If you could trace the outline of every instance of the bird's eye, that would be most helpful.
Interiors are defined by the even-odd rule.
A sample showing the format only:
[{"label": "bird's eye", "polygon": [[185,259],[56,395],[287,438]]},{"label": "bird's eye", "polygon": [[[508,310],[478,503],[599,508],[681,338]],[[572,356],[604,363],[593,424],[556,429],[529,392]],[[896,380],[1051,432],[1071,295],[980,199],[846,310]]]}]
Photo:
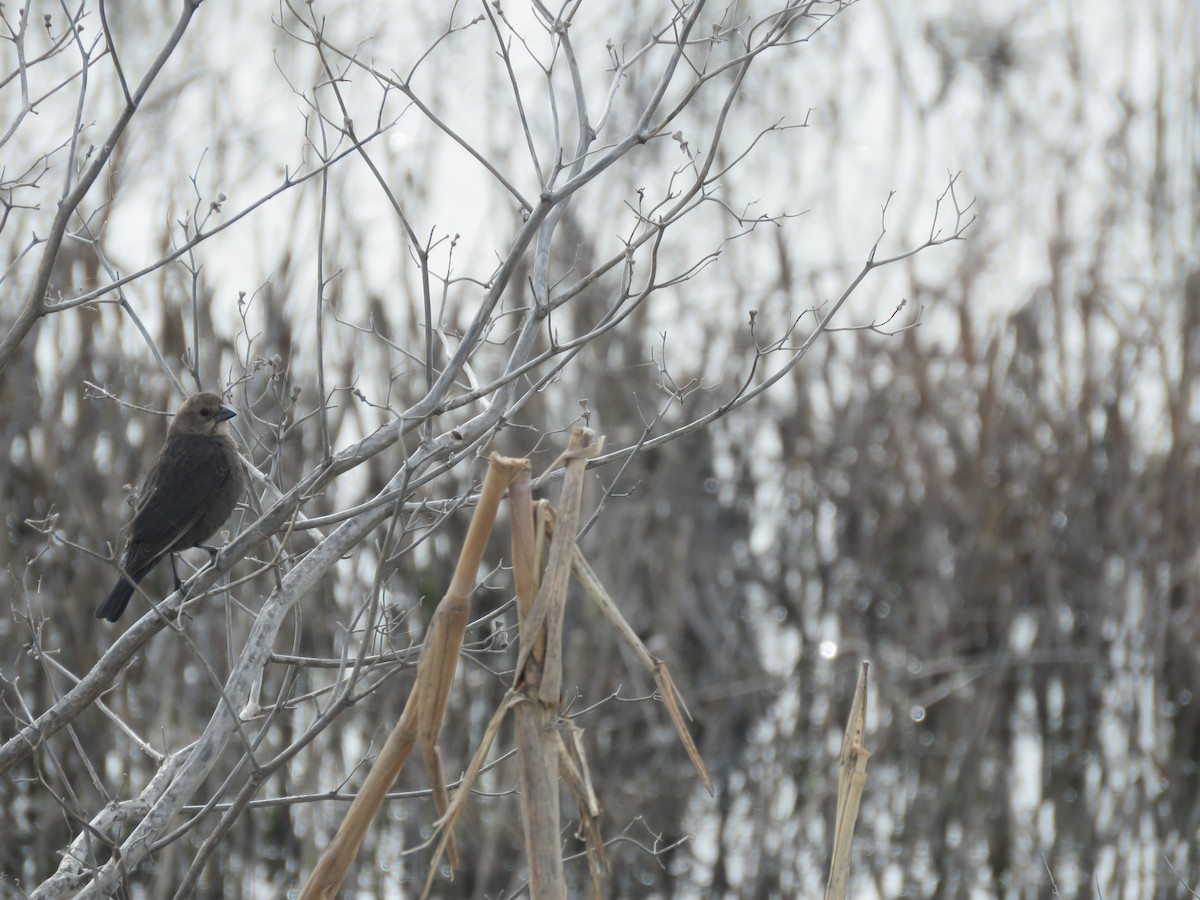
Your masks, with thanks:
[{"label": "bird's eye", "polygon": [[201,416],[206,417],[210,416],[212,413],[212,409],[208,407],[203,407],[200,411]]}]

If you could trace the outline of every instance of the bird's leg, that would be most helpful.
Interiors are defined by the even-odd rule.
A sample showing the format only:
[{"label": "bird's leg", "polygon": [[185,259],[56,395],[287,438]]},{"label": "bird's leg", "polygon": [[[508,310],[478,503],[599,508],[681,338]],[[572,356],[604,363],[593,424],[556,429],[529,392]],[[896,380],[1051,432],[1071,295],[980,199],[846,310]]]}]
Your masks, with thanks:
[{"label": "bird's leg", "polygon": [[197,549],[202,549],[208,552],[210,556],[210,562],[214,564],[220,551],[220,548],[204,544],[196,544]]},{"label": "bird's leg", "polygon": [[170,557],[174,582],[174,590],[179,591],[182,587],[182,583],[176,569],[176,555],[171,552]]}]

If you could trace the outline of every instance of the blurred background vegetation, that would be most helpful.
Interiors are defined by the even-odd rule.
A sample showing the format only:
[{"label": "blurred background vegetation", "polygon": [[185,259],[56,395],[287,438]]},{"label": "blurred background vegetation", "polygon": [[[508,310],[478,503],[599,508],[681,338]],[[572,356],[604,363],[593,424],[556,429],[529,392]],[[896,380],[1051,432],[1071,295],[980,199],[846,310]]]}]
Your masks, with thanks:
[{"label": "blurred background vegetation", "polygon": [[[853,862],[853,897],[1178,897],[1200,884],[1198,504],[1200,500],[1200,25],[1195,4],[906,2],[854,4],[804,44],[763,58],[731,111],[724,165],[755,144],[713,203],[661,248],[664,272],[696,270],[585,348],[494,442],[498,450],[549,464],[584,407],[611,447],[628,447],[717,407],[746,379],[758,344],[796,344],[860,268],[880,230],[880,208],[893,189],[883,250],[896,253],[924,240],[949,170],[980,216],[962,241],[872,274],[845,308],[831,332],[773,389],[707,428],[593,471],[590,503],[607,502],[580,544],[649,648],[667,661],[692,709],[699,748],[718,784],[715,801],[699,785],[644,674],[588,608],[575,607],[569,625],[565,700],[582,727],[611,842],[608,897],[816,897],[827,869],[839,742],[860,659],[871,659],[870,769]],[[174,410],[179,397],[124,310],[108,301],[45,318],[0,378],[0,483],[6,520],[0,625],[0,739],[55,701],[72,682],[28,650],[32,643],[78,677],[120,633],[91,619],[114,574],[107,555],[166,426],[146,410]],[[310,105],[325,71],[289,12],[209,1],[138,116],[86,209],[109,266],[126,275],[253,202],[327,148]],[[206,388],[230,388],[247,454],[283,490],[321,461],[315,332],[321,180],[281,194],[194,251],[131,282],[126,295],[176,377],[196,365]],[[424,394],[418,267],[369,171],[352,157],[330,170],[323,242],[325,387],[335,450],[380,426]],[[355,69],[344,86],[359,128],[400,117],[370,150],[432,251],[446,354],[522,217],[518,207],[412,108]],[[269,780],[261,798],[296,798],[247,810],[206,868],[198,897],[277,897],[298,885],[342,816],[362,770],[398,714],[411,673],[399,668]],[[95,707],[0,781],[0,874],[27,891],[53,872],[62,849],[104,802],[136,796],[156,765]],[[467,517],[407,516],[393,543],[366,542],[307,597],[280,654],[338,660],[383,555],[395,563],[386,587],[388,642],[401,650],[417,640],[448,580]],[[225,674],[273,577],[243,583],[187,626],[191,645],[164,631],[130,666],[103,702],[159,751],[185,746],[203,727],[218,697],[199,656]],[[427,106],[537,195],[507,76],[485,19],[446,38],[413,81]],[[572,201],[553,249],[556,272],[584,272],[619,248],[642,189],[661,190],[699,149],[721,106],[700,96],[679,131]],[[72,86],[4,146],[0,324],[6,332],[23,291],[30,238],[53,207],[75,111]],[[499,568],[484,578],[442,745],[451,777],[465,765],[505,688],[516,645],[508,579]],[[458,835],[467,865],[442,896],[511,897],[524,881],[512,761],[493,766]],[[433,811],[422,772],[409,770],[373,834],[345,896],[409,896],[421,880]],[[445,29],[449,14],[320,1],[329,36],[384,69],[408,70]],[[637,47],[664,10],[641,2],[620,10],[583,5],[573,30],[594,110],[604,105],[606,46]],[[121,4],[106,10],[127,71],[142,72],[173,22],[173,4]],[[263,693],[292,697],[262,751],[283,748],[312,718],[304,695],[327,686],[335,669],[269,667]],[[193,826],[132,877],[135,896],[170,897],[216,818],[196,810]],[[397,446],[336,481],[304,508],[310,518],[353,506],[380,490],[403,457]],[[67,298],[111,281],[94,247],[74,240],[60,252],[51,290]],[[96,64],[79,155],[121,106],[103,59]],[[563,338],[585,331],[614,289],[610,278],[553,314]],[[414,499],[456,498],[482,470],[459,467],[421,488]],[[633,70],[613,103],[618,128],[654,86]],[[473,363],[487,381],[509,338],[500,316],[491,348]],[[32,4],[35,26],[62,33],[62,8]],[[542,96],[527,115],[535,142],[549,133],[549,107]],[[66,54],[31,94],[48,91],[79,62]],[[232,751],[204,791],[216,797],[238,758]],[[528,302],[518,275],[504,308]],[[513,29],[545,39],[515,8]],[[587,879],[582,859],[568,870],[582,893]],[[15,111],[19,78],[0,85]],[[3,77],[17,66],[7,41]]]}]

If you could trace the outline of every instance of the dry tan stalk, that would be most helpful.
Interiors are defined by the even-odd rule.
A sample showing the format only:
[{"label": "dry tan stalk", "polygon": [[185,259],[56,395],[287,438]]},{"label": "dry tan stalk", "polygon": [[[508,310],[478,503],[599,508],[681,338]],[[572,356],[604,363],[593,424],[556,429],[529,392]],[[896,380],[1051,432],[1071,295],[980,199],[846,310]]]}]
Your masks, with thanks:
[{"label": "dry tan stalk", "polygon": [[851,843],[867,775],[866,768],[870,753],[864,746],[869,662],[864,661],[861,666],[855,693],[839,759],[839,785],[834,836],[834,847],[826,893],[826,900],[845,900],[848,885]]},{"label": "dry tan stalk", "polygon": [[535,538],[534,511],[529,473],[527,468],[514,479],[509,488],[509,502],[514,559],[513,564],[513,574],[519,622],[523,622],[527,619],[540,583],[540,567],[536,564],[540,556],[540,548]]},{"label": "dry tan stalk", "polygon": [[420,711],[420,738],[422,742],[436,743],[442,725],[446,704],[456,669],[469,612],[469,601],[499,504],[508,485],[519,471],[527,471],[528,463],[492,455],[476,507],[450,585],[437,607],[429,625],[418,665],[418,679],[424,695]]},{"label": "dry tan stalk", "polygon": [[[516,671],[519,675],[524,672],[534,684],[540,684],[545,648],[545,630],[533,627],[532,610],[541,584],[542,564],[545,558],[546,520],[549,514],[549,504],[543,500],[536,504],[536,522],[529,475],[527,470],[510,485],[510,513],[513,531],[514,575],[518,614],[520,651]],[[518,678],[514,678],[514,687],[518,682]]]},{"label": "dry tan stalk", "polygon": [[[530,894],[534,900],[566,897],[559,829],[558,733],[562,670],[562,624],[583,489],[587,458],[595,452],[590,429],[574,428],[565,451],[566,473],[561,490],[554,537],[549,549],[546,571],[532,604],[520,603],[529,612],[521,624],[521,645],[513,684],[529,700],[514,709],[515,735],[520,769],[522,820],[529,872]],[[522,526],[513,530],[514,543],[538,537],[523,525],[531,517],[524,507],[513,511],[514,521],[521,520]],[[535,550],[514,545],[514,560],[533,561],[535,572],[541,560]],[[544,532],[549,515],[545,511],[538,517]],[[523,577],[522,584],[527,590],[534,582],[533,577]],[[522,504],[527,496],[519,493],[509,495]]]},{"label": "dry tan stalk", "polygon": [[664,662],[651,655],[638,636],[624,619],[616,605],[590,566],[580,550],[576,547],[572,563],[575,576],[587,595],[616,630],[620,636],[653,675],[660,695],[686,752],[694,767],[710,794],[714,794],[714,785],[687,727],[684,717],[690,718],[682,697],[675,685]]},{"label": "dry tan stalk", "polygon": [[527,700],[514,709],[515,738],[520,772],[522,821],[529,874],[530,896],[533,900],[565,898],[567,894],[562,862],[559,814],[559,790],[557,756],[557,735],[558,707],[539,702],[532,688],[526,688],[522,691]]},{"label": "dry tan stalk", "polygon": [[301,891],[300,900],[332,900],[337,896],[343,881],[360,848],[362,841],[385,797],[401,771],[417,739],[417,715],[418,695],[415,688],[410,694],[401,717],[379,753],[332,841],[328,844]]},{"label": "dry tan stalk", "polygon": [[556,512],[557,521],[556,538],[551,544],[547,566],[549,584],[544,582],[539,593],[546,592],[552,599],[546,622],[546,653],[539,697],[544,704],[558,706],[562,693],[563,635],[566,602],[573,556],[581,511],[587,460],[601,451],[604,442],[593,443],[593,432],[586,428],[575,428],[572,433],[563,456],[566,460],[566,471]]},{"label": "dry tan stalk", "polygon": [[[449,586],[431,620],[417,668],[417,682],[421,695],[418,717],[418,738],[439,817],[444,817],[449,805],[438,742],[470,612],[469,602],[499,505],[510,482],[522,471],[528,472],[528,462],[494,455],[489,458],[489,464],[474,513]],[[447,850],[451,869],[458,869],[457,851],[452,836]]]},{"label": "dry tan stalk", "polygon": [[[337,832],[303,887],[301,898],[335,898],[374,817],[407,760],[414,744],[419,741],[440,816],[446,813],[448,801],[437,743],[469,613],[469,599],[501,498],[509,482],[522,471],[528,472],[528,462],[492,455],[472,520],[450,585],[433,616],[424,641],[415,681],[401,716],[375,762]],[[458,864],[452,843],[449,851],[452,867]]]}]

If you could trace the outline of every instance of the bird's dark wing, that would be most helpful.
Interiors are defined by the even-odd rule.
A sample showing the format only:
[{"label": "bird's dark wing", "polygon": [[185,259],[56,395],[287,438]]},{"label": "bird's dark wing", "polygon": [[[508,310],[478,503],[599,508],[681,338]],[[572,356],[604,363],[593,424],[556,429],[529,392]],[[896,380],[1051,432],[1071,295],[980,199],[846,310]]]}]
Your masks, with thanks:
[{"label": "bird's dark wing", "polygon": [[[233,475],[229,455],[221,441],[189,435],[169,436],[147,479],[129,533],[129,547],[125,564],[131,571],[143,564],[150,564],[170,552],[186,547],[179,544],[210,508],[223,487]],[[201,535],[193,540],[202,540],[209,535]]]}]

